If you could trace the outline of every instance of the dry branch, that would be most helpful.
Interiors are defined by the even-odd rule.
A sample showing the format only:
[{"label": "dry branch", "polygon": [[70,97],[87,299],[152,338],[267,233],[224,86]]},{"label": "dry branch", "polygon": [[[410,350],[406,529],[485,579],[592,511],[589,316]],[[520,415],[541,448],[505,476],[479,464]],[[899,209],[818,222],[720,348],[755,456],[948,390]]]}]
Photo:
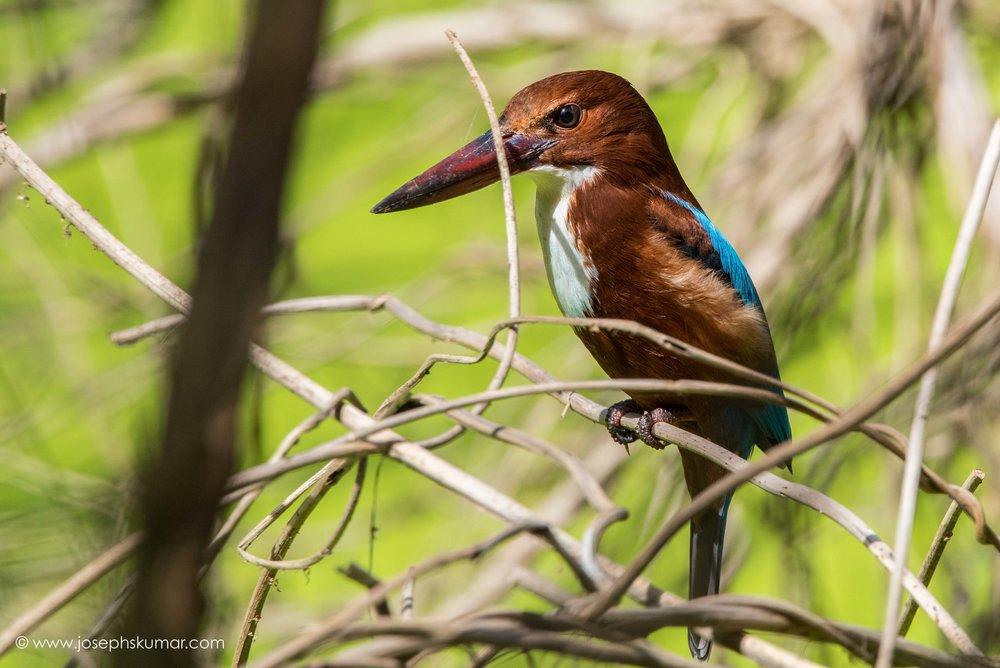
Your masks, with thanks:
[{"label": "dry branch", "polygon": [[[499,359],[498,349],[493,343],[496,335],[502,328],[511,324],[537,323],[570,326],[592,326],[629,332],[648,339],[669,351],[727,371],[737,378],[783,388],[788,395],[797,396],[833,415],[843,415],[843,411],[824,399],[807,391],[762,375],[728,360],[723,359],[633,322],[608,319],[585,319],[541,317],[524,317],[499,323],[485,336],[460,327],[443,325],[429,320],[391,295],[377,296],[347,295],[290,300],[266,306],[263,312],[274,315],[314,311],[386,310],[416,330],[445,341],[453,342],[481,352],[476,356],[431,355],[391,401],[402,402],[410,391],[437,361],[468,364],[477,363],[487,356]],[[989,322],[997,313],[998,293],[978,315],[955,330],[945,355],[928,357],[918,361],[886,392],[868,407],[869,414],[875,413],[906,389],[923,371],[964,345],[965,341]],[[925,484],[940,493],[952,495],[977,522],[977,535],[1000,549],[1000,543],[992,529],[982,524],[982,510],[977,501],[924,465]],[[174,326],[183,320],[183,316],[169,316],[111,335],[116,343],[125,344]],[[900,457],[904,455],[903,438],[885,427],[862,422],[856,428]],[[554,396],[577,412],[597,422],[602,419],[601,407],[578,394],[570,392],[554,392]],[[555,379],[528,359],[517,356],[514,368],[534,383],[550,382]],[[320,450],[280,466],[290,468],[321,460]],[[818,419],[830,419],[800,404],[789,405]],[[673,439],[665,439],[684,447],[698,447]],[[636,417],[622,423],[627,427],[634,425]],[[760,394],[769,401],[776,400],[773,394]],[[234,480],[243,484],[246,480],[239,474]],[[678,429],[675,434],[688,434]]]},{"label": "dry branch", "polygon": [[[917,577],[925,586],[929,584],[934,573],[948,543],[951,539],[955,527],[961,514],[960,508],[957,502],[952,501],[944,515]],[[905,637],[917,611],[917,606],[913,600],[908,598],[905,603],[898,625],[897,637]],[[984,473],[980,469],[975,469],[961,486],[973,494],[984,479]]]},{"label": "dry branch", "polygon": [[[875,668],[890,668],[898,623],[899,607],[901,601],[903,570],[908,558],[925,442],[924,435],[938,374],[938,366],[933,366],[922,376],[914,411],[904,469],[894,550],[898,560],[891,577],[887,597],[882,643]],[[990,138],[983,155],[973,191],[961,223],[933,321],[928,347],[931,352],[942,345],[956,304],[958,291],[968,263],[973,241],[985,211],[991,187],[1000,164],[1000,119],[994,123]]]},{"label": "dry branch", "polygon": [[7,652],[18,638],[27,634],[72,600],[84,590],[126,560],[138,546],[142,539],[141,534],[135,533],[116,544],[92,560],[30,609],[15,619],[0,632],[0,656]]},{"label": "dry branch", "polygon": [[[511,175],[497,115],[490,94],[471,60],[454,31],[448,29],[445,34],[461,60],[480,96],[490,124],[496,158],[501,178],[504,207],[508,265],[508,313],[511,318],[519,317],[521,308],[519,256],[517,226],[511,181]],[[510,328],[504,354],[488,388],[495,389],[502,386],[508,374],[517,346],[518,332],[516,328]],[[485,403],[473,408],[473,412],[480,413],[489,405]]]}]

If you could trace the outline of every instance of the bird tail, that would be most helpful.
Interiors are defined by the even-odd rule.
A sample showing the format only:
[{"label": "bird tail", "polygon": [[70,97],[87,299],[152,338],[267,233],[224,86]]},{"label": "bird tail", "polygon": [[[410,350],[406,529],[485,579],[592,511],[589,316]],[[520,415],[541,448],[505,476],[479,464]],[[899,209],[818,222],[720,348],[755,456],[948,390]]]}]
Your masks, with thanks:
[{"label": "bird tail", "polygon": [[[722,564],[723,544],[730,495],[725,500],[721,508],[708,510],[691,521],[690,546],[689,599],[717,594],[719,590]],[[689,648],[693,657],[701,661],[707,661],[711,651],[712,642],[698,635],[693,629],[688,629]]]}]

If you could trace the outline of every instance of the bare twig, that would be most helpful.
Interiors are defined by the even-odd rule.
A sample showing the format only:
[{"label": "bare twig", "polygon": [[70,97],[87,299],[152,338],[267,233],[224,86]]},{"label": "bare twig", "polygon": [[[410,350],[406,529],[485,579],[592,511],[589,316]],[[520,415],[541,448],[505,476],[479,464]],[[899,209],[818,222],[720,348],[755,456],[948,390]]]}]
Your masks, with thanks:
[{"label": "bare twig", "polygon": [[616,507],[606,509],[600,513],[593,519],[584,532],[581,547],[581,564],[590,579],[597,583],[605,583],[609,578],[601,566],[598,558],[600,542],[608,528],[615,523],[626,520],[629,512],[624,508]]},{"label": "bare twig", "polygon": [[[447,415],[464,426],[497,439],[543,455],[555,461],[564,468],[569,476],[576,484],[589,504],[599,511],[618,510],[619,508],[611,499],[598,481],[587,470],[578,459],[558,447],[521,430],[497,423],[467,411],[450,410]],[[441,398],[432,398],[433,403],[440,402]],[[416,398],[427,398],[422,395]]]},{"label": "bare twig", "polygon": [[[279,568],[287,566],[282,560],[307,519],[316,508],[326,493],[350,468],[349,463],[342,460],[335,460],[324,466],[322,478],[315,483],[310,493],[283,529],[271,552],[271,560],[264,560],[253,557],[243,550],[246,542],[239,549],[241,556],[262,567],[247,607],[233,660],[233,666],[245,665],[248,657],[268,594],[275,581],[275,576]],[[286,567],[307,567],[325,557],[339,540],[353,514],[363,484],[367,460],[363,458],[359,461],[355,485],[347,506],[331,538],[323,551],[299,562],[303,565],[293,564]]]},{"label": "bare twig", "polygon": [[[498,118],[490,95],[475,66],[453,30],[446,30],[445,34],[465,67],[482,100],[490,125],[496,156],[501,178],[504,206],[508,264],[508,313],[511,318],[520,317],[520,288],[518,242],[516,216],[511,183],[511,175]],[[500,364],[488,387],[494,389],[501,387],[509,371],[516,349],[518,334],[517,328],[511,328]],[[488,404],[484,404],[474,407],[473,412],[481,413]]]},{"label": "bare twig", "polygon": [[[952,501],[944,515],[917,577],[924,585],[928,585],[944,552],[945,548],[950,541],[955,527],[961,514],[961,510],[957,502]],[[912,598],[908,598],[905,603],[898,627],[897,636],[904,637],[908,631],[917,611],[917,606]],[[967,478],[962,487],[972,493],[977,489],[984,479],[984,473],[979,469],[974,469]]]},{"label": "bare twig", "polygon": [[515,524],[492,537],[469,547],[439,554],[424,561],[408,569],[403,573],[373,588],[363,597],[355,599],[303,634],[275,649],[255,664],[255,668],[271,667],[281,665],[311,649],[336,637],[339,631],[364,610],[371,601],[377,601],[384,598],[388,592],[403,584],[406,580],[414,578],[460,561],[473,560],[522,532],[534,530],[538,525],[533,524]]},{"label": "bare twig", "polygon": [[[216,534],[209,546],[208,564],[212,562],[240,521],[262,492],[262,488],[248,490],[242,495],[238,502]],[[309,416],[293,428],[280,443],[268,461],[273,462],[280,461],[299,440],[303,435],[316,428],[325,420],[331,416],[331,412],[336,404],[349,394],[349,390],[342,390],[337,399],[328,409],[318,411]]]},{"label": "bare twig", "polygon": [[415,577],[412,572],[408,572],[409,577],[403,582],[401,593],[400,618],[404,620],[412,620],[413,616],[415,600]]},{"label": "bare twig", "polygon": [[18,638],[25,635],[73,599],[82,591],[91,585],[131,556],[142,541],[142,534],[134,533],[113,546],[91,561],[43,598],[35,605],[8,624],[0,633],[0,656],[6,653]]},{"label": "bare twig", "polygon": [[[352,561],[345,567],[341,567],[337,569],[344,576],[360,584],[370,590],[381,585],[381,581],[371,573]],[[385,597],[373,602],[373,606],[377,615],[385,617],[391,617],[391,610]]]},{"label": "bare twig", "polygon": [[[882,641],[875,668],[890,668],[898,623],[903,571],[908,558],[925,442],[924,435],[937,378],[938,366],[933,366],[922,376],[917,396],[904,469],[894,549],[897,558],[888,589]],[[971,197],[961,224],[934,318],[928,347],[931,352],[940,346],[946,334],[955,306],[958,290],[967,265],[973,241],[983,215],[1000,159],[1000,121],[996,121],[982,159]]]},{"label": "bare twig", "polygon": [[[355,482],[341,517],[326,544],[319,551],[308,557],[293,560],[275,559],[266,559],[250,554],[246,549],[252,540],[247,540],[237,547],[239,554],[250,563],[272,570],[299,570],[308,569],[331,554],[351,519],[359,501],[364,482],[367,458],[359,458]],[[329,470],[324,467],[326,474],[323,479],[315,483],[314,491],[292,519],[300,527],[323,495],[343,474],[339,467]]]},{"label": "bare twig", "polygon": [[[384,309],[415,329],[440,339],[455,342],[480,352],[474,356],[438,354],[429,356],[414,375],[383,404],[387,405],[403,400],[436,362],[468,364],[478,363],[488,356],[500,359],[501,355],[493,343],[498,332],[514,324],[536,323],[578,327],[583,326],[626,332],[645,338],[673,353],[728,372],[736,378],[782,388],[789,396],[797,396],[831,414],[840,415],[843,411],[831,403],[809,392],[719,357],[632,321],[609,319],[588,319],[533,316],[501,321],[485,336],[460,327],[448,326],[428,320],[394,297],[387,295],[377,297],[345,295],[341,296],[315,297],[278,302],[264,308],[266,314],[300,313],[316,310],[332,311],[373,310]],[[142,336],[148,336],[176,324],[176,316],[170,316],[112,335],[118,343],[130,343]],[[876,426],[865,423],[857,428],[901,458],[905,450],[902,437]],[[564,392],[555,394],[561,401],[569,402],[576,411],[594,420],[600,420],[600,411],[594,408],[596,404],[579,396]],[[523,356],[516,356],[514,368],[534,382],[545,382],[553,378]],[[932,487],[942,493],[949,493],[949,486],[929,468],[924,467],[923,472]],[[817,419],[829,419],[824,415],[801,405],[792,406]],[[626,428],[634,423],[634,418],[623,422]],[[775,396],[767,394],[769,400],[776,400]]]}]

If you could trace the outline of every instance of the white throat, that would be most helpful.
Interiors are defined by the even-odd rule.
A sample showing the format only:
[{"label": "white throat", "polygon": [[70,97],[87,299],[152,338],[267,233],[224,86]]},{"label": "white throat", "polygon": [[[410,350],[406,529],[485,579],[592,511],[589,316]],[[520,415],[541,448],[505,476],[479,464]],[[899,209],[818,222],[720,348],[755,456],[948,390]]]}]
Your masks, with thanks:
[{"label": "white throat", "polygon": [[572,226],[568,222],[569,205],[574,192],[591,181],[600,172],[596,167],[584,166],[565,169],[544,165],[528,172],[536,183],[537,190],[535,211],[537,227],[550,286],[562,313],[569,317],[583,317],[592,314],[592,293],[591,284],[599,278],[593,263],[581,251]]}]

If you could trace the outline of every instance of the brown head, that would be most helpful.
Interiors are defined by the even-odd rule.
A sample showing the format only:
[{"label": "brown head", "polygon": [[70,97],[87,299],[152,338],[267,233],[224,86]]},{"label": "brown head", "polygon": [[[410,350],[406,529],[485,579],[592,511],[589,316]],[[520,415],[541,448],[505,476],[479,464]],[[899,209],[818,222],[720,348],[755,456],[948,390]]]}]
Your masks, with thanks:
[{"label": "brown head", "polygon": [[[534,83],[521,90],[511,99],[500,118],[505,150],[512,174],[548,167],[567,169],[579,166],[595,167],[607,180],[622,186],[666,179],[671,182],[676,171],[663,133],[652,110],[630,83],[616,74],[601,71],[588,70],[557,74]],[[500,179],[491,133],[488,131],[452,155],[396,190],[373,208],[374,214],[418,207],[459,196],[495,182]]]}]

